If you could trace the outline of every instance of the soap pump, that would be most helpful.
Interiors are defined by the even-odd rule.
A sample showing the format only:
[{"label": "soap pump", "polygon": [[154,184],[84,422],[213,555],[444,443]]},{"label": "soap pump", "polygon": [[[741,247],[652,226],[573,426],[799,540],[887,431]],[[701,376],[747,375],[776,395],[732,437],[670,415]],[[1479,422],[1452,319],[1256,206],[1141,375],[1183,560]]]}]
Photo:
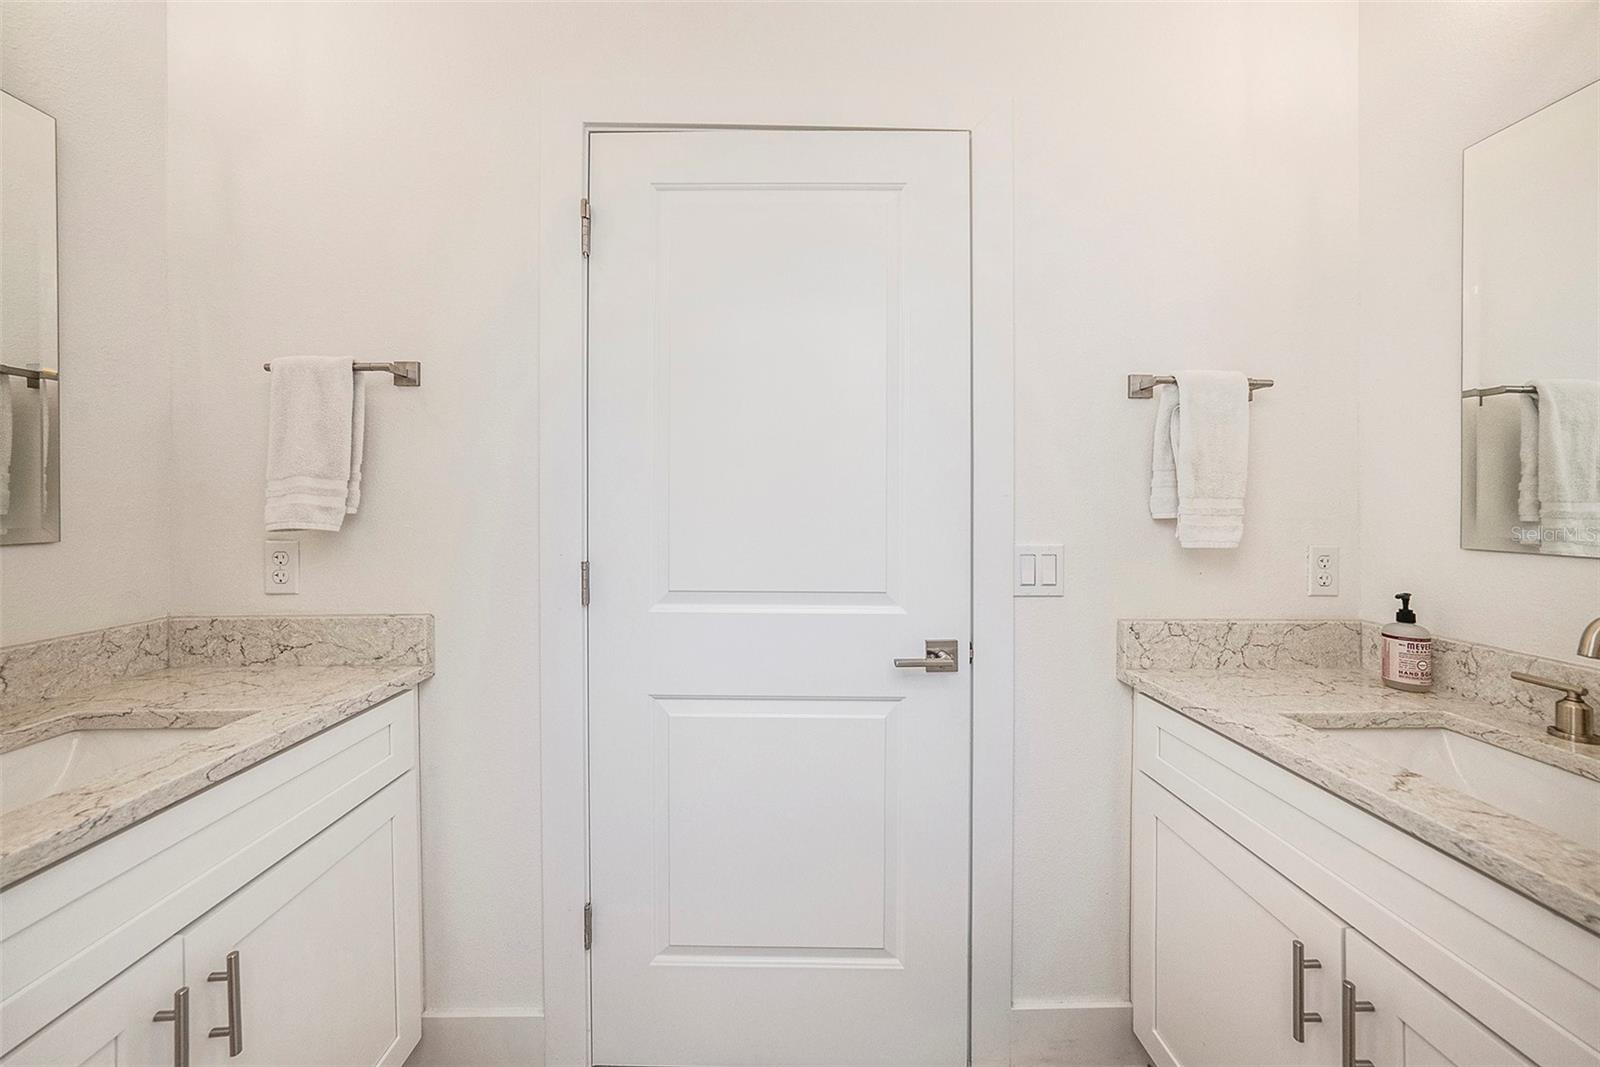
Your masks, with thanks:
[{"label": "soap pump", "polygon": [[1416,624],[1416,613],[1410,609],[1411,593],[1400,593],[1395,596],[1402,603],[1393,622],[1383,626],[1380,632],[1380,666],[1382,684],[1405,691],[1422,692],[1432,689],[1432,635],[1428,630]]}]

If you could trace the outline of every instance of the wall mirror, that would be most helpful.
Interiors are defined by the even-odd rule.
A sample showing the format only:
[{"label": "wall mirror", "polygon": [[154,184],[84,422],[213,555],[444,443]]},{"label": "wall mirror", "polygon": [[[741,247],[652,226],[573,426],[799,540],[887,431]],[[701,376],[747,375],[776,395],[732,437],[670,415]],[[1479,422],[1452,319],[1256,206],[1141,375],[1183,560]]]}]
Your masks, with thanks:
[{"label": "wall mirror", "polygon": [[1532,554],[1600,557],[1600,85],[1597,81],[1464,150],[1463,166],[1462,547]]},{"label": "wall mirror", "polygon": [[0,546],[59,541],[60,488],[56,153],[55,122],[51,117],[8,94],[0,93],[0,294]]}]

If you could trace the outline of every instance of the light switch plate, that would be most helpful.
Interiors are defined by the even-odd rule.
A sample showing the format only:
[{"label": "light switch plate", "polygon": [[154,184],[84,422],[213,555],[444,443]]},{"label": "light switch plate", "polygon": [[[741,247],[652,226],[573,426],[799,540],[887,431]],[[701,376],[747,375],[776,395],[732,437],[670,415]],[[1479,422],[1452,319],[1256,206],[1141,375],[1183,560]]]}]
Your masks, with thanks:
[{"label": "light switch plate", "polygon": [[1059,544],[1047,545],[1017,545],[1015,556],[1014,579],[1014,596],[1064,596],[1064,546]]}]

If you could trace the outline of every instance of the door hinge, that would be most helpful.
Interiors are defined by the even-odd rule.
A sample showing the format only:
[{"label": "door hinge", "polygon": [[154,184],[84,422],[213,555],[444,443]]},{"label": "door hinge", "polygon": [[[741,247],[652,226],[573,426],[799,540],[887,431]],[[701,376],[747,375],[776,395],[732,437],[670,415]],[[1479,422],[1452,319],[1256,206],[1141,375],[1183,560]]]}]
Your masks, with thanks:
[{"label": "door hinge", "polygon": [[586,903],[583,910],[583,948],[589,951],[592,947],[593,933],[593,914],[592,903]]},{"label": "door hinge", "polygon": [[975,655],[975,647],[973,643],[969,641],[969,664],[973,663]]},{"label": "door hinge", "polygon": [[580,212],[581,234],[580,239],[582,256],[587,259],[590,255],[591,243],[591,219],[590,202],[586,197],[580,200]]},{"label": "door hinge", "polygon": [[582,606],[588,606],[590,602],[590,566],[589,561],[585,560],[580,562],[580,598]]}]

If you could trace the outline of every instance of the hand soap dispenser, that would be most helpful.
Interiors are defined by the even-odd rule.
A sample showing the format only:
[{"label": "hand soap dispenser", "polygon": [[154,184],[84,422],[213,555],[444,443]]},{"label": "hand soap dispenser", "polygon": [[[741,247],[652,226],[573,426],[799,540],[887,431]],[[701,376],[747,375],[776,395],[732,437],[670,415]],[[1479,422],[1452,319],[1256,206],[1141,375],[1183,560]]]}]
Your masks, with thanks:
[{"label": "hand soap dispenser", "polygon": [[1380,639],[1381,679],[1384,685],[1401,690],[1420,692],[1429,691],[1432,686],[1432,636],[1428,630],[1416,624],[1416,614],[1410,608],[1411,593],[1399,593],[1395,597],[1402,602],[1394,622],[1382,627]]}]

